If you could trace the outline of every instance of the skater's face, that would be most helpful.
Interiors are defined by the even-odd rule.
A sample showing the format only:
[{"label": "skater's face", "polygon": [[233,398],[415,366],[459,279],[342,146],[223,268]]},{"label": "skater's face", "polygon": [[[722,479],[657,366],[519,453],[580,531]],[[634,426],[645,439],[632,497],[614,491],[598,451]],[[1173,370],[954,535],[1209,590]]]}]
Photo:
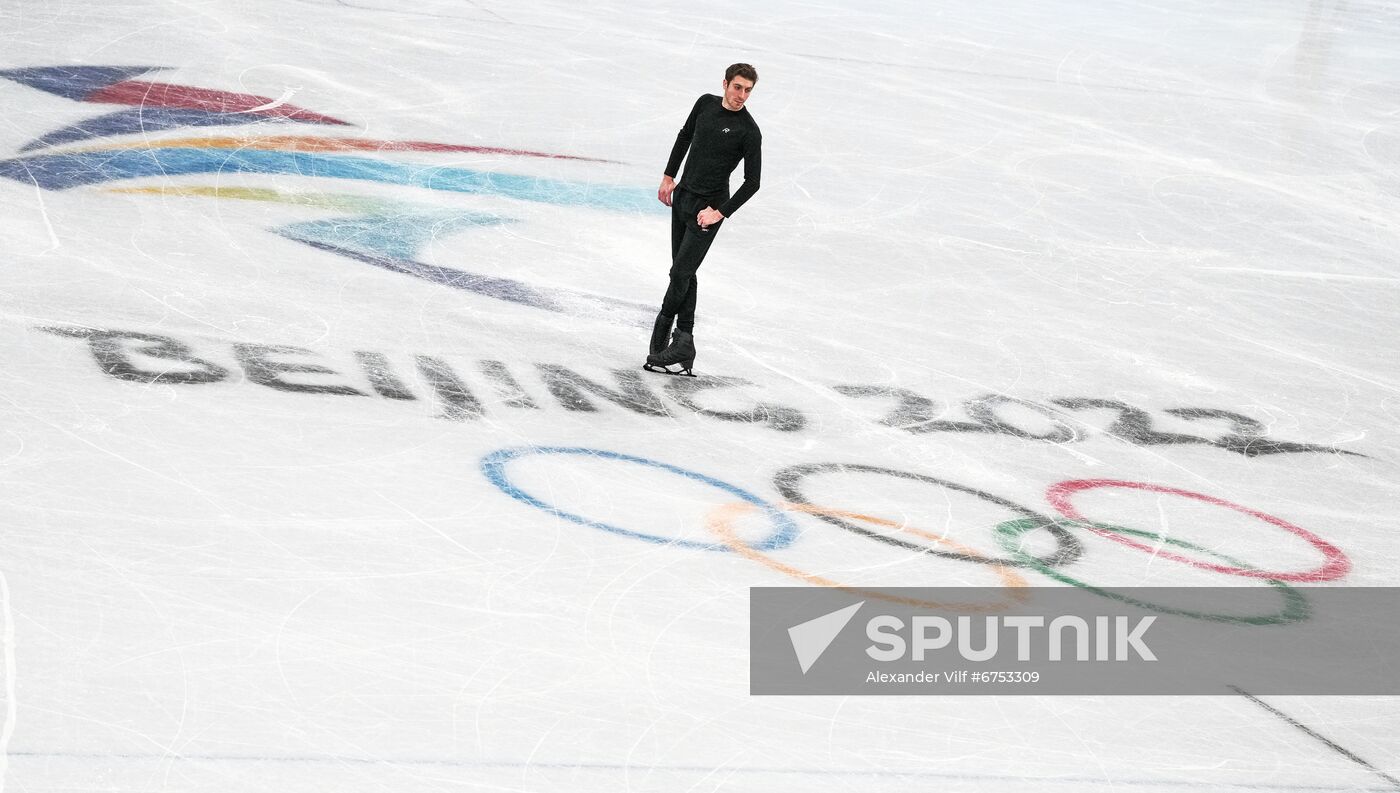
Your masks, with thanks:
[{"label": "skater's face", "polygon": [[743,108],[745,103],[754,87],[754,82],[737,75],[724,83],[724,106],[731,111],[737,111]]}]

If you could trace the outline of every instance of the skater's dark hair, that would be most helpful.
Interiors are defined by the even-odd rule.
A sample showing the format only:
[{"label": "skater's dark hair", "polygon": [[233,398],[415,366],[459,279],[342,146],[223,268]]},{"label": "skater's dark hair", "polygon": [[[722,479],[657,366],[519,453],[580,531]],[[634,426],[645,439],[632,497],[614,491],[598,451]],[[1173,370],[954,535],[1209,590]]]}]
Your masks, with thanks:
[{"label": "skater's dark hair", "polygon": [[736,76],[741,76],[756,84],[758,80],[758,75],[756,70],[752,65],[745,63],[736,63],[727,68],[725,74],[725,83],[729,83]]}]

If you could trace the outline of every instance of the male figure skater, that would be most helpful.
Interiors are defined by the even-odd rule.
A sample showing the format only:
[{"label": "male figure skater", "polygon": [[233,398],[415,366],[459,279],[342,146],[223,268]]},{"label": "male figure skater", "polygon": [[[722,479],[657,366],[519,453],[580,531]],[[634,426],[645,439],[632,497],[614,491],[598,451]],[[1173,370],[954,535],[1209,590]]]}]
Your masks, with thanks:
[{"label": "male figure skater", "polygon": [[[724,220],[731,215],[760,188],[762,134],[745,106],[758,77],[753,66],[741,63],[729,66],[725,73],[722,96],[707,94],[697,100],[676,139],[658,191],[658,200],[672,208],[672,261],[668,287],[654,325],[645,370],[691,376],[695,352],[693,336],[698,283],[695,275]],[[741,159],[744,163],[744,181],[738,191],[730,195],[729,178]],[[679,184],[674,180],[684,158],[686,167]],[[678,372],[666,368],[679,363]]]}]

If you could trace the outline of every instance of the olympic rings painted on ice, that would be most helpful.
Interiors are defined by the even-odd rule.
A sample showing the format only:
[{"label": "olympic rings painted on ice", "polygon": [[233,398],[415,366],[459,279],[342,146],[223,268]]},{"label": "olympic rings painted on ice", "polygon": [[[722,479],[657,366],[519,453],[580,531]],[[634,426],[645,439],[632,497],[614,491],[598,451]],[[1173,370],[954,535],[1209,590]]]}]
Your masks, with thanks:
[{"label": "olympic rings painted on ice", "polygon": [[[993,566],[1013,596],[1026,582],[1008,567],[1032,568],[1053,579],[1106,597],[1160,612],[1220,622],[1263,625],[1295,622],[1308,618],[1310,609],[1302,593],[1284,582],[1334,580],[1350,570],[1350,561],[1337,546],[1283,519],[1215,497],[1186,490],[1147,483],[1102,479],[1064,481],[1050,487],[1045,496],[1065,518],[1051,518],[1004,498],[969,486],[908,471],[847,463],[798,464],[780,470],[772,481],[786,502],[775,504],[727,482],[670,464],[609,451],[577,447],[515,447],[494,452],[481,459],[480,468],[491,483],[514,498],[565,520],[630,538],[679,547],[737,553],[781,573],[812,583],[890,600],[895,598],[870,590],[855,589],[776,560],[766,553],[792,545],[800,531],[786,512],[803,512],[856,534],[918,553]],[[510,481],[505,470],[511,461],[530,455],[575,455],[649,466],[710,486],[742,501],[719,507],[706,518],[707,528],[721,540],[715,543],[675,539],[628,529],[569,512],[528,493]],[[1299,572],[1263,570],[1188,541],[1150,532],[1087,520],[1071,503],[1073,493],[1099,487],[1128,488],[1184,497],[1231,509],[1280,528],[1307,541],[1325,555],[1327,561],[1317,569]],[[1078,560],[1084,546],[1068,529],[1079,527],[1129,546],[1205,570],[1260,579],[1279,590],[1285,605],[1275,614],[1249,617],[1188,611],[1143,601],[1072,578],[1059,569]],[[1022,516],[996,525],[994,535],[1008,556],[993,558],[937,535],[871,515],[813,505],[801,493],[801,484],[812,474],[834,472],[869,473],[920,482],[971,495]],[[772,533],[751,544],[737,538],[731,523],[741,510],[762,510],[774,527]],[[1020,537],[1040,528],[1054,535],[1058,547],[1050,554],[1040,558],[1020,549]],[[894,529],[947,547],[941,549],[884,534],[853,522]],[[916,605],[971,610],[997,608],[1005,605],[908,603]],[[1161,544],[1217,558],[1222,563],[1212,563],[1160,548]]]},{"label": "olympic rings painted on ice", "polygon": [[[1275,614],[1253,617],[1185,610],[1141,600],[1070,577],[1063,572],[1039,563],[1032,557],[1019,549],[1019,536],[1038,527],[1032,521],[1015,520],[1000,524],[995,528],[999,541],[1007,552],[1019,556],[1050,578],[1094,593],[1101,596],[1153,611],[1209,621],[1236,624],[1263,625],[1285,624],[1305,620],[1310,616],[1310,606],[1301,592],[1276,578],[1266,578],[1269,585],[1279,590],[1284,602],[1283,608]],[[1230,563],[1235,569],[1252,570],[1242,563],[1227,556],[1187,541],[1151,532],[1099,523],[1081,523],[1086,527],[1105,536],[1115,537],[1120,534],[1144,538],[1211,555]]]},{"label": "olympic rings painted on ice", "polygon": [[535,455],[573,455],[621,461],[657,468],[711,486],[764,511],[773,523],[774,532],[751,547],[761,551],[776,550],[790,545],[798,536],[798,529],[789,516],[769,502],[743,489],[712,477],[665,463],[615,452],[579,447],[515,447],[496,451],[483,458],[479,465],[487,480],[513,498],[571,522],[628,537],[654,543],[696,549],[728,552],[730,547],[722,543],[709,543],[669,538],[623,528],[566,511],[526,492],[511,482],[506,473],[507,464],[518,458]]},{"label": "olympic rings painted on ice", "polygon": [[[776,473],[773,480],[776,488],[788,503],[811,506],[810,502],[801,491],[801,483],[812,474],[845,471],[865,472],[922,482],[946,489],[969,494],[987,502],[1001,506],[1030,520],[1051,533],[1057,544],[1056,550],[1048,557],[1033,557],[1036,563],[1056,567],[1072,564],[1082,553],[1082,543],[1054,519],[1009,500],[969,486],[912,472],[866,465],[839,463],[817,463],[790,466]],[[1011,559],[969,554],[956,551],[931,549],[927,546],[893,537],[856,525],[832,514],[817,514],[819,518],[833,525],[878,541],[917,552],[975,563],[1024,567],[1034,566],[1029,559]]]},{"label": "olympic rings painted on ice", "polygon": [[[1091,531],[1132,547],[1199,568],[1232,575],[1284,581],[1301,581],[1308,582],[1334,580],[1343,576],[1350,570],[1350,560],[1339,548],[1311,532],[1275,516],[1215,497],[1191,491],[1147,483],[1102,479],[1064,481],[1051,486],[1045,496],[1060,513],[1082,524]],[[1127,488],[1180,496],[1231,509],[1278,527],[1305,540],[1323,553],[1326,563],[1312,570],[1297,572],[1263,570],[1234,563],[1223,565],[1210,563],[1168,551],[1130,539],[1131,532],[1104,531],[1096,524],[1086,519],[1070,501],[1070,497],[1077,492],[1100,487]],[[1194,548],[1218,557],[1220,555],[1200,548]]]},{"label": "olympic rings painted on ice", "polygon": [[[1008,600],[995,603],[946,603],[894,596],[885,592],[852,587],[781,562],[743,542],[734,531],[731,521],[739,514],[754,509],[751,504],[741,502],[722,506],[710,513],[706,524],[732,551],[769,568],[817,586],[836,588],[853,594],[921,608],[973,611],[997,611],[1027,601],[1026,580],[1008,565],[992,564],[1004,587],[1011,591]],[[807,504],[779,503],[778,508],[814,515],[856,520],[903,531],[953,548],[961,555],[983,558],[977,551],[935,534],[889,520],[847,511],[828,509]]]}]

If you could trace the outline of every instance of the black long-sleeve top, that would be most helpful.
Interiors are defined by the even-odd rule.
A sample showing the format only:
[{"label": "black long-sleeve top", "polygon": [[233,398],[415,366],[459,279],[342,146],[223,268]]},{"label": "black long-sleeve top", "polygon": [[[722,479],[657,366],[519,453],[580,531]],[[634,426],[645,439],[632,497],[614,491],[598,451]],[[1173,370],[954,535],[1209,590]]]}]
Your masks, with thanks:
[{"label": "black long-sleeve top", "polygon": [[[674,178],[685,159],[685,171],[679,183],[680,187],[710,200],[710,205],[728,218],[760,188],[762,133],[745,107],[736,112],[726,109],[720,96],[706,94],[698,99],[677,137],[664,173]],[[739,190],[730,196],[728,179],[742,158],[744,162],[744,180]]]}]

